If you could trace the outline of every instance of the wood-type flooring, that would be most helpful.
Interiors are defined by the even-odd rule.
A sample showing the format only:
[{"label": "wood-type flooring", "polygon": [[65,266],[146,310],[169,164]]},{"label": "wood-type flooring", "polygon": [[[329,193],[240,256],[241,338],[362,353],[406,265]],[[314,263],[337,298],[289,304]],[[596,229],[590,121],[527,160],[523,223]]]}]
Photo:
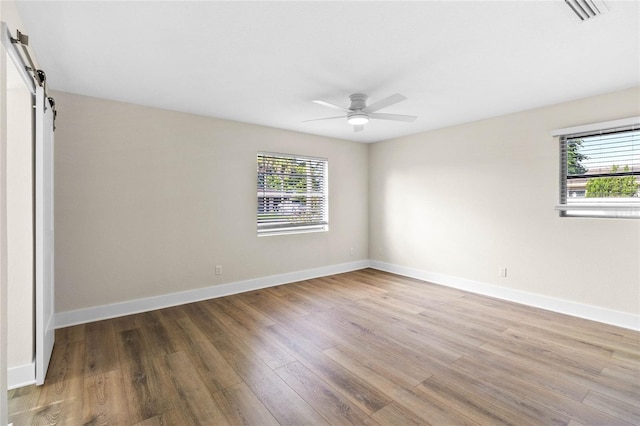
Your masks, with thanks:
[{"label": "wood-type flooring", "polygon": [[12,390],[9,394],[10,420],[15,425],[298,425],[352,424],[421,425],[640,425],[640,333],[444,287],[371,269],[367,269],[57,330],[55,347],[45,384]]}]

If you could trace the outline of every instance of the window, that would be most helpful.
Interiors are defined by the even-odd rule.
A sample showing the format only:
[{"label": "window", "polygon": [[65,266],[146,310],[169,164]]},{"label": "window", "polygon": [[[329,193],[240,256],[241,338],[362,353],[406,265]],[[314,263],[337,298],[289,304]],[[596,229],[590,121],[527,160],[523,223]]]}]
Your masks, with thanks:
[{"label": "window", "polygon": [[560,136],[560,156],[561,160],[560,185],[560,203],[557,208],[562,216],[603,217],[640,218],[640,117],[555,131],[553,136]]},{"label": "window", "polygon": [[328,231],[328,161],[325,159],[282,154],[264,153],[257,153],[257,236],[294,233]]}]

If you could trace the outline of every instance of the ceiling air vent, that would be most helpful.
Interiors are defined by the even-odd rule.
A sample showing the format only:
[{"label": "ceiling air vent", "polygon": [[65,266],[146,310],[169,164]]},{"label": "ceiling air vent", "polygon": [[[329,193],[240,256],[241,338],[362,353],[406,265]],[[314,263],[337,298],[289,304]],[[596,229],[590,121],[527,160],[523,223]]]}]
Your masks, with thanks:
[{"label": "ceiling air vent", "polygon": [[564,0],[565,2],[578,17],[583,21],[590,19],[603,14],[607,12],[607,9],[602,0]]}]

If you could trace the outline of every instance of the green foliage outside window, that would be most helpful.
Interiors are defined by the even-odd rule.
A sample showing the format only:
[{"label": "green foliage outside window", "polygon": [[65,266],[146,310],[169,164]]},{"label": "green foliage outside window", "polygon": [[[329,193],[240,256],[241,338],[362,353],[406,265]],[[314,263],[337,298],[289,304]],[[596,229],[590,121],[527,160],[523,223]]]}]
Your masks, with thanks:
[{"label": "green foliage outside window", "polygon": [[587,169],[580,162],[588,159],[588,157],[580,152],[583,143],[582,139],[573,139],[568,141],[567,146],[567,175],[581,175],[586,173]]},{"label": "green foliage outside window", "polygon": [[[632,197],[637,196],[639,186],[636,177],[632,175],[627,176],[614,176],[591,178],[586,184],[586,197],[591,198],[628,197]],[[613,166],[611,171],[614,173],[618,172],[619,166]],[[628,171],[629,170],[628,166],[625,166],[624,171]]]}]

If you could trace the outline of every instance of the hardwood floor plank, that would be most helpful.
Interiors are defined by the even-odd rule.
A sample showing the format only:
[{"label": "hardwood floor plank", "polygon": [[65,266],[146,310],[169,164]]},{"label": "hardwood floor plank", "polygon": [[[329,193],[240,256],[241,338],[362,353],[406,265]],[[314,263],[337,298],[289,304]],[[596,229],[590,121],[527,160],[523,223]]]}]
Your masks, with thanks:
[{"label": "hardwood floor plank", "polygon": [[418,314],[426,318],[430,317],[434,314],[441,317],[443,314],[452,320],[458,319],[458,321],[462,321],[471,324],[475,324],[483,329],[494,331],[501,333],[511,326],[516,325],[517,321],[505,315],[498,310],[492,309],[483,309],[483,305],[475,303],[469,303],[467,296],[456,299],[452,302],[439,305],[430,310]]},{"label": "hardwood floor plank", "polygon": [[395,381],[399,381],[407,383],[412,386],[416,386],[425,379],[431,376],[432,370],[429,366],[422,363],[410,362],[398,362],[400,358],[398,354],[393,349],[389,348],[385,350],[377,346],[371,346],[362,340],[357,340],[349,345],[339,345],[335,348],[352,359],[359,359],[363,361],[368,359],[382,372],[389,376]]},{"label": "hardwood floor plank", "polygon": [[264,291],[272,295],[277,297],[285,295],[290,291],[291,285],[292,284],[296,285],[295,284],[297,283],[291,283],[291,284],[275,286],[264,289]]},{"label": "hardwood floor plank", "polygon": [[209,391],[212,395],[217,392],[242,382],[242,380],[212,343],[206,339],[206,335],[200,332],[189,318],[183,318],[175,322],[181,327],[178,332],[183,343],[182,347],[199,374],[205,383]]},{"label": "hardwood floor plank", "polygon": [[131,423],[136,423],[172,410],[182,408],[178,394],[175,389],[166,366],[165,354],[154,358],[142,358],[140,362],[128,367],[123,372],[124,390],[129,403],[129,411]]},{"label": "hardwood floor plank", "polygon": [[9,419],[16,425],[74,425],[78,424],[167,425],[228,424],[238,425],[313,424],[451,425],[460,424],[566,425],[575,426],[640,424],[640,332],[572,317],[375,270],[365,269],[174,307],[56,330],[55,345],[45,385],[9,390]]},{"label": "hardwood floor plank", "polygon": [[128,369],[139,370],[143,368],[147,354],[144,353],[144,344],[140,329],[132,329],[121,331],[118,335],[119,342],[118,340],[119,357],[123,365]]},{"label": "hardwood floor plank", "polygon": [[588,382],[592,389],[609,396],[633,404],[640,401],[640,372],[636,369],[624,368],[618,365],[613,365],[609,367],[605,367],[599,377],[592,382]]},{"label": "hardwood floor plank", "polygon": [[535,346],[537,353],[545,353],[548,357],[561,358],[562,364],[575,364],[580,370],[587,371],[592,374],[599,375],[611,357],[612,352],[606,350],[594,352],[594,350],[580,351],[569,347],[563,343],[554,342],[553,340],[542,338],[537,335],[524,331],[509,328],[502,334],[507,341],[511,343],[516,342],[530,348]]},{"label": "hardwood floor plank", "polygon": [[29,425],[33,424],[33,417],[38,407],[38,402],[42,388],[42,386],[31,385],[20,388],[14,389],[8,391],[8,397],[10,410],[9,417],[9,424],[19,425],[20,424]]},{"label": "hardwood floor plank", "polygon": [[37,408],[32,418],[32,424],[57,425],[78,424],[82,422],[83,396],[84,353],[85,345],[84,341],[73,341],[66,343],[59,342],[55,344],[45,383],[42,387],[37,404]]},{"label": "hardwood floor plank", "polygon": [[567,374],[572,374],[578,376],[596,378],[600,373],[602,369],[588,365],[582,365],[571,357],[538,347],[533,344],[529,344],[515,340],[510,339],[505,339],[488,342],[480,346],[482,349],[490,351],[503,356],[510,357],[527,362],[540,368],[555,371],[559,370]]},{"label": "hardwood floor plank", "polygon": [[[407,301],[397,297],[386,294],[385,294],[365,299],[374,307],[383,311],[392,312],[396,315],[399,313],[416,314],[423,312],[427,309],[425,306]],[[363,303],[359,300],[359,304]]]},{"label": "hardwood floor plank", "polygon": [[229,334],[228,328],[215,317],[210,314],[210,312],[205,303],[194,303],[185,305],[186,312],[188,312],[189,318],[207,337],[208,339],[213,341],[224,338]]},{"label": "hardwood floor plank", "polygon": [[516,349],[507,348],[505,343],[503,342],[498,345],[490,344],[483,344],[481,348],[498,355],[525,363],[531,366],[544,371],[551,371],[558,377],[610,396],[627,401],[638,401],[639,394],[637,385],[630,381],[631,376],[624,380],[620,380],[615,376],[608,376],[606,368],[599,375],[595,375],[586,371],[576,367],[574,363],[563,364],[561,360],[545,360],[545,354],[537,355]]},{"label": "hardwood floor plank", "polygon": [[189,413],[196,424],[223,424],[228,422],[221,408],[209,392],[198,371],[191,362],[188,356],[183,352],[176,352],[166,356],[166,363],[172,381],[179,397],[188,409]]},{"label": "hardwood floor plank", "polygon": [[304,289],[307,291],[316,293],[322,295],[322,297],[334,304],[335,306],[354,303],[354,299],[343,293],[332,288],[330,284],[320,281],[320,279],[313,279],[305,282]]},{"label": "hardwood floor plank", "polygon": [[188,315],[185,310],[183,305],[178,305],[180,306],[175,306],[161,309],[156,312],[162,317],[164,321],[169,322],[173,321],[174,322],[181,319],[188,317]]},{"label": "hardwood floor plank", "polygon": [[255,290],[237,294],[232,296],[250,305],[257,301],[268,298],[273,296],[265,290],[267,289],[258,289],[260,290]]},{"label": "hardwood floor plank", "polygon": [[311,348],[305,339],[277,324],[264,328],[265,332],[293,355],[305,366],[323,380],[331,385],[368,414],[377,411],[390,402],[389,397],[373,387],[368,385],[365,381],[347,371],[327,357]]},{"label": "hardwood floor plank", "polygon": [[[483,425],[488,424],[511,424],[506,420],[508,417],[508,410],[501,406],[490,400],[480,398],[471,388],[469,394],[459,388],[446,384],[441,383],[438,379],[433,376],[421,384],[421,387],[416,389],[416,393],[437,403],[448,413],[458,413],[459,416],[463,416],[468,418],[470,423]],[[531,424],[530,420],[520,419],[523,424]]]},{"label": "hardwood floor plank", "polygon": [[372,333],[362,333],[358,328],[344,327],[344,324],[320,317],[321,320],[335,330],[339,330],[343,333],[335,336],[337,341],[339,338],[339,343],[336,347],[343,351],[350,351],[353,357],[367,357],[373,361],[382,368],[393,373],[397,377],[403,380],[412,382],[415,386],[431,375],[431,371],[428,366],[428,361],[423,360],[416,362],[415,358],[408,362],[398,362],[399,359],[404,359],[403,356],[407,355],[423,357],[403,347],[400,343],[395,341],[392,344],[384,343],[388,341],[388,337],[381,338],[377,335]]},{"label": "hardwood floor plank", "polygon": [[296,359],[272,341],[264,336],[260,330],[249,330],[234,320],[223,312],[212,310],[211,314],[227,326],[231,334],[238,338],[243,342],[266,364],[272,368],[277,368],[288,363],[295,361]]},{"label": "hardwood floor plank", "polygon": [[55,329],[55,341],[58,343],[68,344],[67,343],[83,341],[85,340],[85,323],[80,325],[72,326],[60,329]]},{"label": "hardwood floor plank", "polygon": [[326,333],[322,327],[314,327],[310,325],[305,321],[298,320],[294,322],[287,322],[279,324],[278,325],[282,326],[295,333],[305,339],[305,343],[319,352],[336,345],[337,341],[331,336]]},{"label": "hardwood floor plank", "polygon": [[383,328],[389,324],[401,320],[394,316],[388,315],[379,311],[380,315],[378,318],[374,312],[356,304],[351,305],[343,305],[329,310],[323,314],[337,321],[350,328],[354,328],[361,333],[369,333],[375,330]]},{"label": "hardwood floor plank", "polygon": [[435,423],[429,423],[427,420],[420,417],[403,406],[394,401],[378,411],[371,416],[372,418],[382,425],[403,425],[407,426],[411,425],[418,426],[430,425]]},{"label": "hardwood floor plank", "polygon": [[389,335],[411,348],[418,351],[437,357],[446,362],[453,362],[465,354],[474,350],[475,346],[457,340],[432,329],[405,322],[396,322],[382,329],[381,332]]},{"label": "hardwood floor plank", "polygon": [[[458,358],[458,354],[451,355],[449,351],[439,348],[435,345],[430,345],[419,341],[413,342],[409,342],[405,339],[399,338],[383,332],[368,333],[354,336],[351,343],[345,345],[356,351],[360,350],[364,350],[370,353],[373,358],[383,366],[390,369],[395,365],[397,369],[401,369],[421,382],[433,373],[433,368],[434,363],[439,363],[441,359],[445,359],[451,362]],[[398,363],[399,358],[404,362]]]},{"label": "hardwood floor plank", "polygon": [[327,424],[323,417],[309,405],[296,393],[270,368],[259,359],[247,346],[237,339],[230,337],[216,342],[216,346],[234,369],[241,377],[255,395],[261,402],[281,424]]},{"label": "hardwood floor plank", "polygon": [[249,304],[243,302],[232,298],[220,298],[216,299],[212,299],[202,303],[207,306],[210,311],[215,312],[219,311],[225,314],[229,318],[233,320],[242,326],[249,330],[256,330],[266,326],[274,324],[273,320],[259,311],[255,309]]},{"label": "hardwood floor plank", "polygon": [[568,419],[573,418],[581,422],[588,424],[625,425],[629,424],[622,419],[616,418],[559,394],[547,391],[518,377],[505,375],[499,368],[489,368],[485,367],[481,369],[474,367],[472,362],[465,363],[460,360],[455,365],[468,372],[472,371],[476,373],[484,385],[497,389],[516,399],[531,401],[545,408],[547,413],[555,413]]},{"label": "hardwood floor plank", "polygon": [[251,306],[258,310],[264,315],[271,318],[276,322],[282,322],[295,321],[297,317],[308,315],[309,311],[305,310],[303,306],[299,306],[292,302],[282,297],[271,297],[267,298],[263,298],[254,300]]},{"label": "hardwood floor plank", "polygon": [[352,424],[356,425],[367,424],[377,424],[377,422],[371,420],[367,414],[319,378],[301,363],[296,361],[279,368],[275,370],[278,375],[311,406],[313,407],[326,419],[329,424]]},{"label": "hardwood floor plank", "polygon": [[[459,369],[459,361],[452,365],[441,364],[438,371],[418,387],[421,391],[430,394],[433,398],[440,399],[443,403],[483,424],[493,422],[492,418],[496,418],[507,424],[552,425],[563,425],[567,423],[570,417],[564,416],[556,412],[547,409],[541,404],[510,392],[505,392],[502,386],[486,379],[486,374],[483,369],[477,367],[466,369]],[[520,383],[525,383],[507,374],[500,374],[496,381],[507,383],[516,380]]]},{"label": "hardwood floor plank", "polygon": [[637,404],[631,404],[599,393],[594,391],[589,391],[588,395],[584,398],[583,403],[589,406],[597,409],[616,418],[621,419],[633,425],[640,425],[640,400],[636,400]]},{"label": "hardwood floor plank", "polygon": [[476,371],[490,369],[496,366],[500,366],[500,372],[513,376],[519,377],[524,380],[531,383],[547,389],[552,392],[563,395],[576,401],[582,401],[590,389],[586,386],[579,384],[562,377],[558,377],[554,371],[544,369],[536,368],[528,363],[505,357],[483,350],[478,350],[459,359],[454,364],[470,371],[474,370]]},{"label": "hardwood floor plank", "polygon": [[[432,425],[481,425],[479,423],[441,403],[439,399],[434,399],[424,392],[420,392],[414,389],[403,389],[396,394],[394,399],[396,403],[422,420],[424,423]],[[484,424],[499,425],[504,424],[498,420],[500,419],[494,418],[491,423]],[[378,412],[371,416],[378,421]]]},{"label": "hardwood floor plank", "polygon": [[137,313],[139,314],[134,314],[116,318],[110,320],[113,324],[114,329],[116,333],[128,330],[136,329],[140,328],[145,323],[144,319],[147,313]]},{"label": "hardwood floor plank", "polygon": [[94,374],[84,379],[83,410],[82,423],[88,425],[109,425],[126,424],[129,417],[129,408],[127,399],[122,391],[124,384],[122,374],[119,369],[107,371],[103,373]]},{"label": "hardwood floor plank", "polygon": [[276,426],[280,424],[243,381],[214,395],[214,397],[222,409],[227,419],[231,425],[247,425]]},{"label": "hardwood floor plank", "polygon": [[640,333],[639,331],[635,341],[631,340],[630,336],[626,335],[624,339],[619,342],[605,344],[606,348],[613,351],[612,359],[624,361],[628,361],[636,365],[640,364]]},{"label": "hardwood floor plank", "polygon": [[372,360],[369,356],[354,351],[340,345],[321,352],[341,366],[363,380],[370,385],[378,389],[385,394],[393,398],[399,390],[412,388],[418,384],[413,376],[406,375],[396,370],[388,369]]},{"label": "hardwood floor plank", "polygon": [[143,323],[140,329],[143,337],[144,347],[144,351],[151,356],[167,355],[177,351],[174,340],[172,339],[159,311],[147,312],[142,319]]},{"label": "hardwood floor plank", "polygon": [[118,349],[115,330],[113,326],[113,321],[100,321],[86,324],[85,331],[85,374],[89,375],[96,374],[104,374],[112,370],[120,368]]},{"label": "hardwood floor plank", "polygon": [[[311,303],[313,307],[305,309],[311,312],[309,313],[322,312],[341,304],[333,298],[326,295],[326,292],[322,289],[317,289],[317,287],[313,286],[313,280],[308,280],[301,283],[293,288],[288,297],[295,297],[298,299],[293,303],[301,303],[303,307],[307,303]],[[344,303],[350,303],[351,301],[347,298],[343,299]]]},{"label": "hardwood floor plank", "polygon": [[512,335],[517,337],[517,333],[525,335],[529,338],[545,341],[554,345],[584,356],[589,356],[606,360],[611,358],[615,350],[608,345],[597,344],[592,341],[586,341],[564,334],[542,329],[523,322],[516,327],[505,330],[504,335]]},{"label": "hardwood floor plank", "polygon": [[623,337],[628,330],[613,326],[531,307],[506,301],[469,293],[458,302],[467,306],[471,309],[480,313],[484,312],[488,315],[498,318],[503,315],[505,321],[511,325],[517,325],[528,322],[542,329],[564,334],[571,338],[591,340],[596,340],[602,343],[616,344],[622,341]]},{"label": "hardwood floor plank", "polygon": [[184,409],[172,409],[172,410],[156,416],[146,419],[143,421],[132,424],[135,426],[168,426],[172,425],[189,426],[194,426],[198,425],[194,421],[189,413]]},{"label": "hardwood floor plank", "polygon": [[403,322],[438,331],[443,335],[449,335],[470,345],[477,346],[500,335],[506,328],[503,324],[497,327],[492,324],[488,325],[482,321],[471,315],[467,315],[456,312],[452,314],[453,309],[447,304],[442,304],[422,312],[416,315],[398,314]]},{"label": "hardwood floor plank", "polygon": [[353,279],[347,274],[339,274],[332,276],[319,278],[319,281],[329,286],[335,290],[348,296],[353,300],[357,300],[386,293],[386,290],[365,284]]}]

